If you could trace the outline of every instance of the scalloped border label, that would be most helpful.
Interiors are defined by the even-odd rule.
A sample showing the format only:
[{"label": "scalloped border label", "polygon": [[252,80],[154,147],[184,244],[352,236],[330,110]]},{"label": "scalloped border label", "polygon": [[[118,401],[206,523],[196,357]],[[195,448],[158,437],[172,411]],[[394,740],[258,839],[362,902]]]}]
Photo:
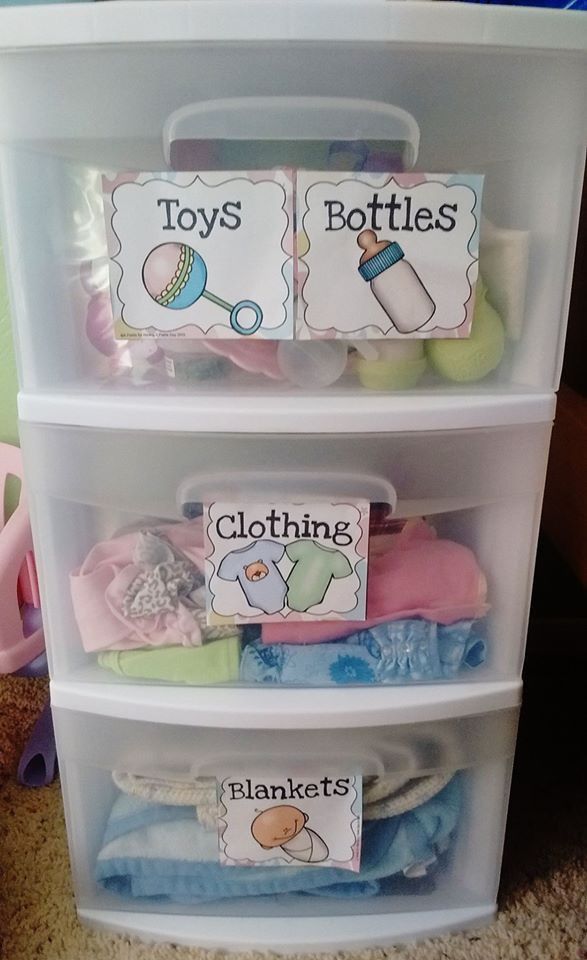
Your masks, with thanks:
[{"label": "scalloped border label", "polygon": [[358,872],[360,867],[362,820],[362,778],[358,776],[325,776],[301,777],[278,774],[270,777],[226,777],[217,784],[219,813],[218,830],[220,864],[226,866],[289,867],[333,867]]},{"label": "scalloped border label", "polygon": [[294,328],[293,265],[293,179],[287,170],[265,172],[131,173],[102,178],[110,273],[110,284],[117,339],[157,338],[162,339],[292,339]]},{"label": "scalloped border label", "polygon": [[365,620],[370,505],[367,500],[346,500],[342,502],[245,503],[239,504],[217,501],[205,505],[207,616],[208,624],[329,620]]},{"label": "scalloped border label", "polygon": [[297,220],[298,224],[296,278],[298,294],[296,336],[301,339],[316,338],[386,339],[467,338],[470,334],[478,269],[479,231],[483,175],[412,173],[399,174],[299,172],[296,179]]}]

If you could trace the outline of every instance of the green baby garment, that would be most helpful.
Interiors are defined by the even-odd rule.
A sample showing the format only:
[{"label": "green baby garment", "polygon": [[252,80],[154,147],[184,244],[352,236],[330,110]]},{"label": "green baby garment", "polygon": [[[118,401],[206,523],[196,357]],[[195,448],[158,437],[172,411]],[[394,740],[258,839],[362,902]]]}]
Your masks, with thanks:
[{"label": "green baby garment", "polygon": [[299,612],[304,612],[323,601],[332,579],[345,578],[353,572],[348,558],[338,550],[327,548],[311,540],[301,540],[289,545],[286,549],[287,556],[295,563],[287,579],[288,591],[286,601],[289,608]]},{"label": "green baby garment", "polygon": [[198,647],[168,646],[104,652],[99,655],[98,661],[101,666],[124,676],[141,679],[193,684],[214,684],[236,682],[239,676],[240,644],[239,635],[216,640]]}]

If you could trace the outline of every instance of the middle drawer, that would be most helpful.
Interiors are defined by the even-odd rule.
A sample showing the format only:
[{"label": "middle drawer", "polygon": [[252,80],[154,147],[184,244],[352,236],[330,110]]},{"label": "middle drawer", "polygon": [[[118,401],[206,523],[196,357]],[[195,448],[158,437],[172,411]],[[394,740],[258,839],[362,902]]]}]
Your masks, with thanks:
[{"label": "middle drawer", "polygon": [[[216,434],[82,427],[23,422],[21,428],[53,679],[310,686],[506,679],[520,675],[550,423],[540,422],[448,430],[399,431],[375,434],[317,435]],[[238,506],[241,501],[292,502],[321,494],[336,499],[350,488],[370,501],[364,617],[315,620],[283,616],[280,622],[207,622],[204,576],[206,546],[202,498],[230,499]],[[280,547],[277,527],[229,577],[251,591],[278,581],[291,599],[293,575],[260,553]],[[319,529],[310,546],[302,528],[294,557],[306,564],[297,592],[314,588],[325,573],[336,580],[338,557]],[[381,491],[395,491],[383,505]]]}]

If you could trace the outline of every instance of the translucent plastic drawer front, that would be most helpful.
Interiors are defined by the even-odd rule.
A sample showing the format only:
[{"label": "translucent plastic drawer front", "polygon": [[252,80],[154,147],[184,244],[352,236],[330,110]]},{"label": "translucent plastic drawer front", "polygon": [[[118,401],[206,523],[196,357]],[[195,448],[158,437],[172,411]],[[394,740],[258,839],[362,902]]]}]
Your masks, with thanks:
[{"label": "translucent plastic drawer front", "polygon": [[[585,150],[584,59],[558,53],[554,72],[544,51],[452,48],[382,43],[248,43],[234,44],[134,46],[13,52],[3,56],[0,77],[8,102],[1,120],[4,237],[17,335],[21,383],[26,390],[72,388],[188,395],[261,390],[270,395],[318,390],[383,393],[497,389],[505,391],[554,389],[559,381]],[[475,173],[484,176],[477,292],[471,336],[464,340],[324,340],[293,343],[245,337],[196,341],[165,338],[114,339],[101,177],[128,171],[170,172],[175,169],[250,171],[282,169],[356,172]],[[296,123],[280,106],[244,123],[247,113],[229,108],[235,98],[286,98]],[[191,152],[188,168],[170,152],[170,136],[183,145],[200,136],[200,152]],[[196,111],[212,98],[226,105],[223,125]],[[190,104],[197,113],[187,131],[180,122],[168,123]],[[392,108],[414,121],[399,130],[385,119]],[[56,118],[52,94],[67,84],[61,115]],[[306,101],[322,101],[322,115],[306,109]],[[364,102],[363,117],[349,104]],[[88,121],[88,90],[91,94],[92,122]],[[210,291],[222,302],[222,285]]]},{"label": "translucent plastic drawer front", "polygon": [[[511,709],[455,720],[390,727],[332,731],[252,731],[191,728],[109,719],[57,709],[55,715],[71,855],[78,906],[87,908],[217,915],[294,916],[438,909],[492,902],[496,893],[517,713]],[[269,783],[279,770],[294,777],[361,776],[363,788],[363,839],[360,872],[298,864],[269,867],[223,867],[218,861],[216,777],[265,777]]]},{"label": "translucent plastic drawer front", "polygon": [[[387,684],[516,678],[521,668],[549,427],[545,424],[433,433],[362,436],[222,436],[99,430],[21,424],[37,556],[43,591],[43,612],[54,678],[192,684],[321,686]],[[189,497],[205,497],[206,476],[225,477],[233,502],[251,496],[246,477],[259,477],[253,498],[273,502],[301,499],[316,482],[337,495],[336,480],[353,476],[358,491],[396,488],[396,512],[375,501],[370,506],[366,619],[295,620],[235,622],[205,615],[203,504]]]}]

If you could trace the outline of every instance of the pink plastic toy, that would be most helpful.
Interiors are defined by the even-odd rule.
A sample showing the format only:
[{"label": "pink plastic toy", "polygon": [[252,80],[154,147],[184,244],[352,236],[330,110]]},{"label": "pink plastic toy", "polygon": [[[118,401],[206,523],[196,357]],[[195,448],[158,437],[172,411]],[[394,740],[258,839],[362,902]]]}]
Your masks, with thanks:
[{"label": "pink plastic toy", "polygon": [[[42,653],[44,649],[44,637],[42,627],[38,626],[29,633],[23,622],[21,610],[26,604],[38,609],[40,604],[29,517],[22,479],[22,463],[20,449],[0,442],[0,673],[11,673],[20,669]],[[21,487],[19,504],[10,518],[5,522],[4,505],[6,481],[11,474],[21,481]]]}]

